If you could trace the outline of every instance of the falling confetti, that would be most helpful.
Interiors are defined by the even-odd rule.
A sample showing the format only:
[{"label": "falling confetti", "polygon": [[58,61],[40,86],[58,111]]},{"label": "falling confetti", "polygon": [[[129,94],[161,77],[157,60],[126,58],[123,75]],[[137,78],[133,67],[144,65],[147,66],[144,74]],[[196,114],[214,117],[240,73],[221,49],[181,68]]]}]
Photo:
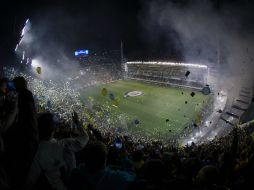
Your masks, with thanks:
[{"label": "falling confetti", "polygon": [[37,74],[41,74],[42,72],[42,71],[41,67],[36,67],[36,70]]},{"label": "falling confetti", "polygon": [[190,95],[193,97],[195,96],[195,93],[193,92],[192,91]]},{"label": "falling confetti", "polygon": [[111,100],[115,100],[115,97],[113,93],[111,93],[110,92],[109,97]]},{"label": "falling confetti", "polygon": [[104,87],[101,91],[101,95],[104,96],[106,96],[108,93],[107,89],[105,88]]},{"label": "falling confetti", "polygon": [[188,77],[190,73],[190,71],[186,71],[185,76],[186,77]]}]

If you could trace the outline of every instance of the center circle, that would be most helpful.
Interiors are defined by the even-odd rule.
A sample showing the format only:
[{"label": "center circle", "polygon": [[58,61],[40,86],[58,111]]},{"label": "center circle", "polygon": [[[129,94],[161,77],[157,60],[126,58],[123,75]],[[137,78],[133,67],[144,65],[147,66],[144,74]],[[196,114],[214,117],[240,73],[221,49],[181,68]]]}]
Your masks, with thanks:
[{"label": "center circle", "polygon": [[139,91],[130,91],[132,92],[128,92],[127,95],[128,96],[132,97],[139,96],[143,94],[143,92]]}]

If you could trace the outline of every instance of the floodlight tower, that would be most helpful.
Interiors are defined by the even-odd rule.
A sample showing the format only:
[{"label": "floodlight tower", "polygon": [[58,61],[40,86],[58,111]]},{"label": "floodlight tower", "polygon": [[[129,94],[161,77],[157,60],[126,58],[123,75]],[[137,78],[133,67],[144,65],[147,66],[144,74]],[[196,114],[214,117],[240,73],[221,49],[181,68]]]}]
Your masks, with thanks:
[{"label": "floodlight tower", "polygon": [[124,59],[123,48],[123,43],[121,40],[121,68],[123,76],[123,79],[126,79],[127,77],[127,71],[128,73],[127,68],[127,61],[125,57]]}]

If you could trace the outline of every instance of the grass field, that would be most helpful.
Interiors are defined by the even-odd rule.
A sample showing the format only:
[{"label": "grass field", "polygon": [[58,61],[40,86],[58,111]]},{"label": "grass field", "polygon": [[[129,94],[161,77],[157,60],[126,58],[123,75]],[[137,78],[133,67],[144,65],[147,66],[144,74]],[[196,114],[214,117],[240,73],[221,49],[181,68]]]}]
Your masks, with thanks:
[{"label": "grass field", "polygon": [[[93,101],[101,105],[107,104],[112,106],[112,112],[119,115],[124,114],[128,116],[128,130],[130,130],[134,133],[151,137],[162,138],[180,134],[186,126],[194,120],[196,120],[197,116],[202,108],[207,104],[209,97],[204,95],[200,92],[196,92],[194,97],[190,96],[191,90],[169,87],[152,84],[131,80],[120,80],[111,83],[94,86],[84,90],[81,94],[82,100],[87,100],[92,97]],[[125,93],[132,91],[140,91],[144,93],[140,96],[132,97],[124,97]],[[111,92],[117,100],[117,106],[114,106],[109,96]],[[103,96],[101,92],[103,88],[107,88],[107,95]],[[138,120],[139,124],[135,125],[133,121]]]}]

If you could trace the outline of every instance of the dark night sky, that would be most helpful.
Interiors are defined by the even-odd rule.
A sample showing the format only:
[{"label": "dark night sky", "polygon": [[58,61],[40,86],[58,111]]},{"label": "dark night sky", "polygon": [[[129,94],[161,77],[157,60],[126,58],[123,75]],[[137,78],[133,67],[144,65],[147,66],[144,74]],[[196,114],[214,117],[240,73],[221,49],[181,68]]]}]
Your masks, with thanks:
[{"label": "dark night sky", "polygon": [[[126,49],[142,49],[142,43],[140,39],[138,16],[141,8],[140,7],[139,1],[130,0],[126,1],[112,0],[102,1],[104,0],[78,0],[74,1],[60,0],[48,0],[24,1],[8,1],[2,2],[0,17],[1,21],[0,54],[0,58],[10,57],[19,37],[20,31],[26,18],[30,18],[33,25],[38,27],[43,24],[47,25],[45,30],[47,30],[43,36],[49,43],[54,41],[64,46],[65,50],[73,51],[73,50],[81,48],[87,48],[96,50],[111,49],[116,49],[120,48],[120,40],[126,41]],[[51,21],[53,17],[55,21]]]},{"label": "dark night sky", "polygon": [[[52,41],[56,42],[62,45],[65,51],[73,51],[80,48],[85,48],[97,50],[110,49],[116,49],[120,48],[120,41],[123,40],[125,48],[125,54],[129,57],[140,57],[157,55],[162,56],[168,53],[168,48],[164,44],[164,36],[159,33],[153,34],[160,36],[158,41],[154,43],[147,43],[142,31],[143,29],[139,19],[144,11],[142,4],[145,0],[58,0],[36,0],[32,1],[24,0],[2,0],[0,7],[1,30],[0,43],[0,61],[10,59],[13,55],[13,50],[18,40],[21,28],[26,18],[30,18],[34,26],[41,27],[48,25],[44,28],[48,33],[40,38],[45,38],[45,42],[52,43]],[[214,0],[214,6],[220,8],[223,0]],[[177,2],[183,4],[191,0],[178,0]],[[224,0],[223,2],[233,2],[237,0]]]}]

